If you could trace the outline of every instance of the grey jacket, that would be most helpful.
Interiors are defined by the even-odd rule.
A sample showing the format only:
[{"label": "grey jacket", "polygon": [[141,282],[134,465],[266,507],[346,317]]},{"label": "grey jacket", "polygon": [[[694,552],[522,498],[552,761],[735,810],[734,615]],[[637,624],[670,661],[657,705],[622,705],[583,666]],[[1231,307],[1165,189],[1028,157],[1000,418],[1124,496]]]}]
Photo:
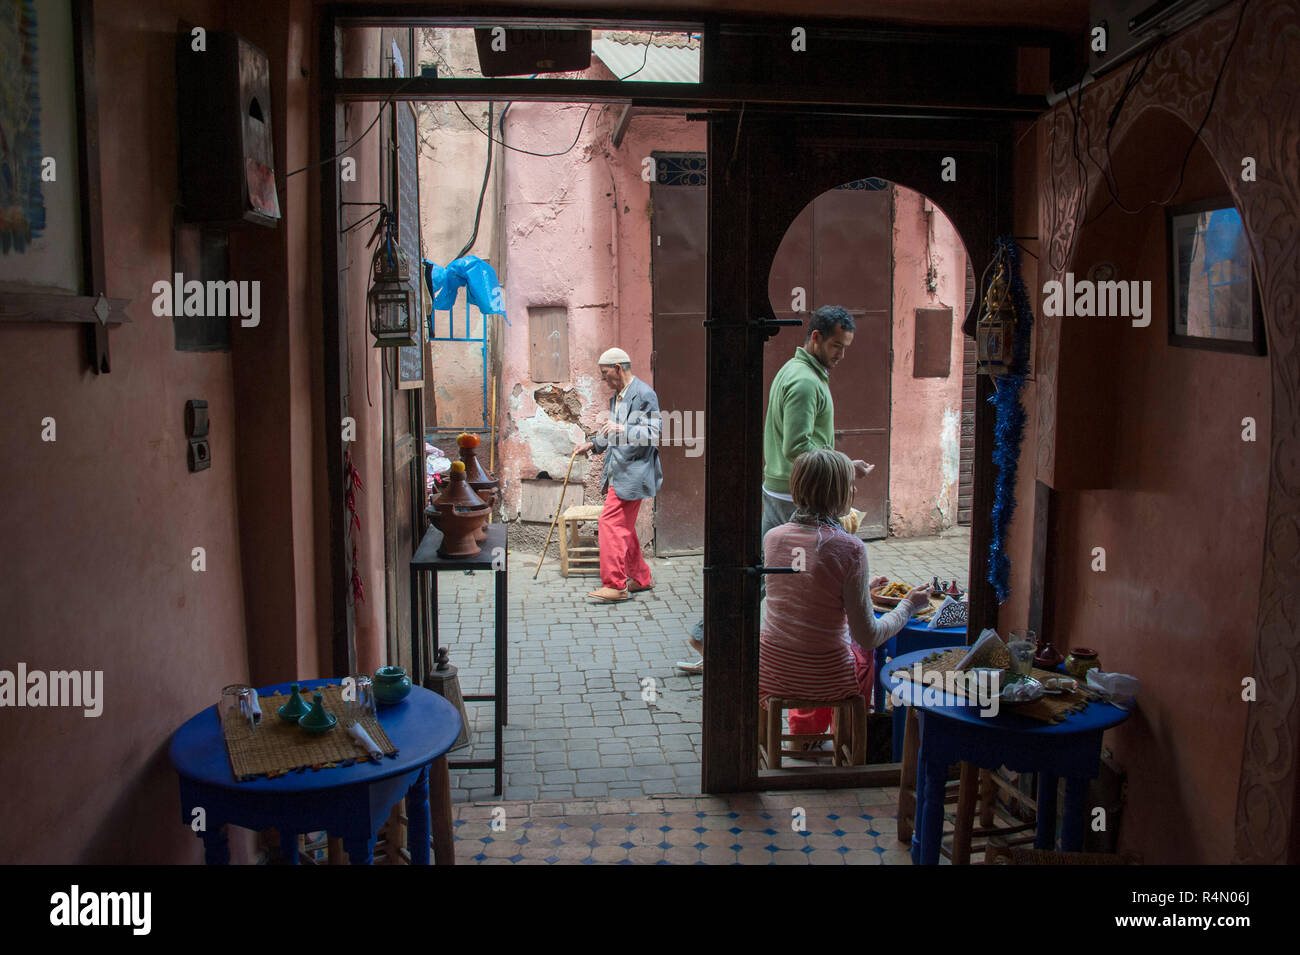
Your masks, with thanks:
[{"label": "grey jacket", "polygon": [[617,394],[610,397],[610,421],[626,425],[626,433],[592,436],[591,441],[595,452],[604,454],[601,492],[605,493],[612,483],[615,494],[623,500],[637,500],[656,496],[663,479],[658,446],[660,435],[660,413],[656,393],[645,383],[635,376],[628,386],[623,403],[616,416]]}]

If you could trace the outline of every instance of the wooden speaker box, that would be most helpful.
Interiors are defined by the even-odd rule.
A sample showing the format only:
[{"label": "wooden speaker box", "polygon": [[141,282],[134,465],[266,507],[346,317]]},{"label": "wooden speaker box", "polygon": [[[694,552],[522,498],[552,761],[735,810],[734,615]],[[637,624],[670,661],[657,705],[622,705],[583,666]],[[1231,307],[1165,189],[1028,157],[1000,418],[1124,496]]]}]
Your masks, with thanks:
[{"label": "wooden speaker box", "polygon": [[502,27],[475,28],[475,37],[480,69],[484,77],[517,76],[558,72],[579,72],[588,69],[591,64],[592,31],[577,29],[509,29]]},{"label": "wooden speaker box", "polygon": [[281,217],[275,183],[268,58],[261,50],[233,32],[208,32],[199,51],[189,30],[177,36],[177,65],[180,193],[185,220],[229,227],[251,224],[274,227]]}]

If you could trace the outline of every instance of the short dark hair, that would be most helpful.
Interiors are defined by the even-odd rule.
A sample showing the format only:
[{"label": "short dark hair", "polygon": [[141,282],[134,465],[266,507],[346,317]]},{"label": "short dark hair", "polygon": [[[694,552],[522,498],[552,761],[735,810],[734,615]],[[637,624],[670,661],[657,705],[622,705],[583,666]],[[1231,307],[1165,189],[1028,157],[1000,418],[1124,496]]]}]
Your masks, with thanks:
[{"label": "short dark hair", "polygon": [[812,332],[817,331],[824,338],[834,334],[834,328],[838,326],[849,332],[855,332],[855,323],[849,312],[841,306],[827,305],[816,309],[812,314],[809,322],[807,339],[810,339]]}]

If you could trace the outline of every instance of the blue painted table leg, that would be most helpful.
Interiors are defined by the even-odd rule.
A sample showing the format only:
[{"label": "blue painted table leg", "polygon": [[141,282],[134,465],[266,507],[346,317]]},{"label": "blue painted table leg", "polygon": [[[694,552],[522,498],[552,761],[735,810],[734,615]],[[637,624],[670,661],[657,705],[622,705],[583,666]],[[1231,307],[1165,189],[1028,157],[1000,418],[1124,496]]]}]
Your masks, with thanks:
[{"label": "blue painted table leg", "polygon": [[230,865],[230,855],[226,829],[225,825],[210,825],[200,835],[204,845],[204,861],[206,865]]},{"label": "blue painted table leg", "polygon": [[428,801],[428,766],[421,768],[414,784],[407,791],[406,799],[408,834],[408,849],[412,865],[430,865],[430,815]]},{"label": "blue painted table leg", "polygon": [[368,834],[363,836],[349,835],[344,836],[343,841],[344,848],[347,853],[351,865],[371,865],[373,861],[373,848],[374,838]]},{"label": "blue painted table leg", "polygon": [[918,776],[918,795],[917,816],[912,853],[914,863],[921,865],[937,865],[939,860],[943,818],[944,794],[947,766],[932,760],[924,760],[924,741]]},{"label": "blue painted table leg", "polygon": [[1037,828],[1034,848],[1042,850],[1054,850],[1056,842],[1056,805],[1058,776],[1040,771],[1037,805]]},{"label": "blue painted table leg", "polygon": [[894,762],[899,762],[902,758],[903,744],[905,732],[906,716],[906,708],[901,706],[894,706],[892,720],[892,758]]},{"label": "blue painted table leg", "polygon": [[1072,777],[1066,780],[1064,811],[1061,829],[1061,845],[1063,851],[1075,852],[1082,851],[1084,835],[1088,781],[1082,778]]},{"label": "blue painted table leg", "polygon": [[289,865],[299,865],[298,841],[298,833],[279,826],[280,851],[284,862]]}]

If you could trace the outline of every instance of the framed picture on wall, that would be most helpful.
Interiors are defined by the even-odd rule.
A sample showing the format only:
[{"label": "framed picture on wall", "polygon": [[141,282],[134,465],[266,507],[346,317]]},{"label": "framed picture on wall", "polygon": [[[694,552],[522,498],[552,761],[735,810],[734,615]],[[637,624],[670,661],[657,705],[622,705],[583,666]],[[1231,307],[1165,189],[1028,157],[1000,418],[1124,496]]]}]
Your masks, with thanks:
[{"label": "framed picture on wall", "polygon": [[95,77],[92,0],[18,0],[0,6],[0,177],[0,322],[80,323],[86,325],[90,362],[96,374],[109,371],[108,326],[125,322],[125,300],[106,297],[101,194],[99,174],[97,92]]},{"label": "framed picture on wall", "polygon": [[1259,294],[1250,251],[1241,216],[1228,197],[1167,208],[1166,227],[1169,256],[1169,342],[1174,345],[1254,355],[1265,355],[1265,342]]}]

